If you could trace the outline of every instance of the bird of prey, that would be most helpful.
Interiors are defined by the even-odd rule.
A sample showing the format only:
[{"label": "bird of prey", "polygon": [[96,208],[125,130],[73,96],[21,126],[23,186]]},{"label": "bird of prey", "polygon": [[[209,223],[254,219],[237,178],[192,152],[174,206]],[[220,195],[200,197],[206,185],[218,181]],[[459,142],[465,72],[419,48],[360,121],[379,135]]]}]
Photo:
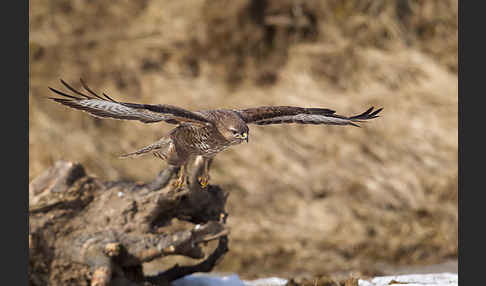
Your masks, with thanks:
[{"label": "bird of prey", "polygon": [[[61,83],[73,93],[71,95],[49,87],[49,89],[63,98],[49,98],[66,106],[84,111],[96,117],[131,120],[136,120],[146,123],[164,122],[176,125],[168,134],[157,141],[135,152],[123,155],[120,157],[129,157],[151,153],[169,164],[180,168],[176,184],[179,188],[184,184],[186,179],[184,170],[187,163],[197,156],[202,156],[207,162],[220,152],[231,146],[239,144],[249,139],[249,129],[248,124],[265,125],[287,123],[310,124],[349,125],[359,127],[356,123],[372,119],[377,117],[382,108],[376,110],[372,107],[360,114],[348,117],[336,114],[334,110],[323,108],[309,108],[290,106],[265,106],[243,109],[222,109],[191,111],[175,106],[164,104],[141,104],[116,101],[103,92],[101,97],[89,88],[81,78],[81,84],[88,94],[76,90],[61,79]],[[203,188],[207,186],[209,179],[208,168],[206,163],[202,175],[197,179]]]}]

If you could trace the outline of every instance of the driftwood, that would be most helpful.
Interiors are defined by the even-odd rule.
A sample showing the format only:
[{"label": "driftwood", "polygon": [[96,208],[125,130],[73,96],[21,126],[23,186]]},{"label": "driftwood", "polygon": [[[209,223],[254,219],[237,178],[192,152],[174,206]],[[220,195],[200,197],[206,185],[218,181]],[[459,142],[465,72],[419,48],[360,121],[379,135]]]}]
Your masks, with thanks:
[{"label": "driftwood", "polygon": [[[29,264],[29,275],[30,285],[166,285],[174,280],[195,272],[210,272],[227,250],[229,229],[225,225],[227,215],[224,210],[228,194],[216,185],[209,185],[203,189],[196,180],[204,162],[196,160],[193,174],[182,188],[177,189],[173,184],[178,168],[169,168],[162,171],[153,182],[146,184],[131,182],[103,182],[86,174],[84,168],[79,164],[68,162],[59,162],[32,181],[29,187]],[[169,269],[162,269],[156,276],[148,276],[143,273],[141,264],[170,255],[180,255],[195,259],[205,259],[198,264],[186,266],[176,265]],[[218,240],[218,245],[209,256],[205,254],[204,245],[213,240]]]}]

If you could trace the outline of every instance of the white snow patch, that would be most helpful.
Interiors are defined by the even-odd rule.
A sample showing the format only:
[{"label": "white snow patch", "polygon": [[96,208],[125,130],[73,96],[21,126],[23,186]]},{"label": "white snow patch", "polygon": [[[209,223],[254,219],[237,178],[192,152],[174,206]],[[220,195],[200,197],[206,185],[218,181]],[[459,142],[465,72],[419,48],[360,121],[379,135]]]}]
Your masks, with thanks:
[{"label": "white snow patch", "polygon": [[[387,286],[396,284],[398,286],[401,284],[408,286],[458,286],[458,275],[454,273],[437,273],[435,274],[419,274],[403,275],[376,277],[370,281],[364,280],[358,280],[358,286]],[[258,279],[249,281],[241,280],[237,274],[233,274],[224,276],[218,276],[214,274],[199,274],[199,273],[184,277],[171,283],[175,286],[282,286],[286,285],[287,280],[282,278],[274,277]]]},{"label": "white snow patch", "polygon": [[[418,274],[402,275],[392,276],[374,277],[371,281],[361,280],[357,281],[359,286],[377,286],[394,285],[398,285],[402,284],[408,286],[458,286],[458,275],[453,273],[436,273],[434,274]],[[396,282],[390,284],[392,281]]]}]

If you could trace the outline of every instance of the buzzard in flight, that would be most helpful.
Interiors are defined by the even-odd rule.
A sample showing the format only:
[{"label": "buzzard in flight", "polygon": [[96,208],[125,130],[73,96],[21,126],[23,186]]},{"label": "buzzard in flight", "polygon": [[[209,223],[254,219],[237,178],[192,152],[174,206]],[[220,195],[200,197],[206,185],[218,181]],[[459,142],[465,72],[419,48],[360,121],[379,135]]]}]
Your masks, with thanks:
[{"label": "buzzard in flight", "polygon": [[[308,108],[289,106],[266,106],[244,109],[221,109],[197,111],[191,111],[175,106],[163,104],[154,105],[120,102],[113,99],[104,93],[100,96],[94,92],[81,80],[81,84],[88,94],[76,90],[61,79],[61,83],[74,94],[71,95],[49,87],[50,90],[64,97],[50,99],[72,108],[83,110],[96,117],[132,120],[138,120],[145,123],[165,122],[177,125],[170,133],[154,143],[132,153],[126,154],[120,157],[130,157],[150,153],[172,165],[180,167],[180,173],[176,183],[180,188],[185,182],[184,168],[187,162],[198,155],[210,160],[213,156],[233,145],[239,144],[249,139],[249,129],[248,124],[262,125],[288,123],[310,124],[346,125],[359,126],[355,123],[378,117],[381,108],[373,111],[373,106],[361,114],[349,117],[335,114],[333,110],[322,108]],[[202,186],[206,187],[209,179],[207,162],[203,174],[198,179]]]}]

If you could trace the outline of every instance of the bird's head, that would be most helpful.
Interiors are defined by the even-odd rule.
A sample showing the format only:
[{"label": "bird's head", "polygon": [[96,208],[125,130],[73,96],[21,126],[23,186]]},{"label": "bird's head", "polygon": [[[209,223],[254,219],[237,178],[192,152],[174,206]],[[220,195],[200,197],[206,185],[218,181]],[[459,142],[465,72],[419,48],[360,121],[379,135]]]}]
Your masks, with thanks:
[{"label": "bird's head", "polygon": [[244,141],[248,142],[249,133],[249,129],[247,125],[238,114],[229,110],[222,111],[218,111],[214,113],[216,120],[214,120],[216,127],[219,132],[230,145],[240,144]]},{"label": "bird's head", "polygon": [[231,137],[230,141],[231,141],[238,144],[241,143],[243,142],[241,141],[246,141],[248,144],[249,134],[249,129],[247,125],[245,124],[241,125],[235,126],[230,126],[227,130],[231,133]]},{"label": "bird's head", "polygon": [[241,120],[225,120],[224,124],[218,128],[223,137],[232,144],[239,144],[243,142],[244,141],[248,142],[249,130],[248,125],[247,127],[246,123]]}]

